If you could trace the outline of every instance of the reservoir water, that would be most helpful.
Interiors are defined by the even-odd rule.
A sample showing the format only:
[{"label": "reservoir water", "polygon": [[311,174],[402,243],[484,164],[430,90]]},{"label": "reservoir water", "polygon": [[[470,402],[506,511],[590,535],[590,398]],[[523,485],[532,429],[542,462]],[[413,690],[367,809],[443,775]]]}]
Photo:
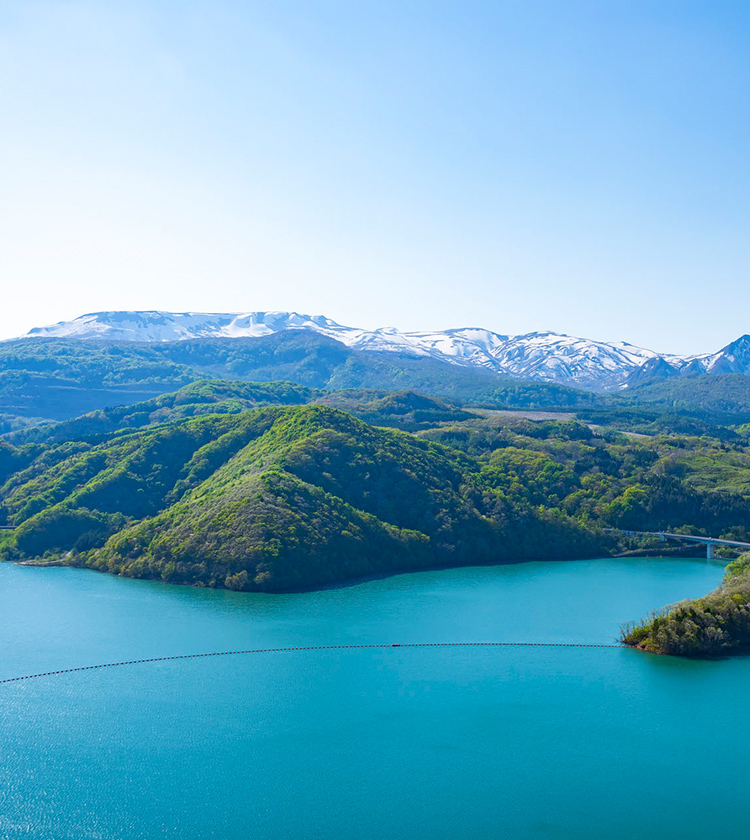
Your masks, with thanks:
[{"label": "reservoir water", "polygon": [[[82,672],[0,685],[0,837],[4,840],[154,840],[158,838],[423,840],[476,839],[628,840],[650,836],[702,839],[746,831],[747,756],[744,736],[750,704],[750,659],[704,662],[649,656],[630,649],[511,647],[312,651],[175,661]],[[611,560],[535,563],[407,574],[314,593],[257,596],[127,580],[81,570],[0,565],[0,678],[126,659],[234,649],[301,645],[459,641],[614,642],[621,624],[661,605],[707,592],[719,582],[723,567],[703,560]]]}]

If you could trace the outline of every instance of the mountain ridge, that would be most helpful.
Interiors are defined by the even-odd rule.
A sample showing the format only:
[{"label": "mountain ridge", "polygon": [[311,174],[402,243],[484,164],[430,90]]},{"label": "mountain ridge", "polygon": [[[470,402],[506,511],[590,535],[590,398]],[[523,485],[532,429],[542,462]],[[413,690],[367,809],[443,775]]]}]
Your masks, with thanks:
[{"label": "mountain ridge", "polygon": [[[544,409],[553,406],[563,409],[599,404],[599,396],[582,389],[541,381],[523,381],[501,376],[484,368],[454,365],[442,359],[382,353],[370,353],[346,347],[339,341],[309,330],[287,330],[256,338],[212,338],[165,342],[108,341],[43,338],[21,339],[0,343],[0,431],[4,432],[35,419],[66,420],[94,410],[148,400],[198,380],[219,379],[252,382],[292,382],[297,385],[331,391],[353,388],[388,391],[416,390],[421,393],[488,404],[496,408]],[[8,418],[3,429],[3,414]]]},{"label": "mountain ridge", "polygon": [[167,312],[155,311],[114,311],[89,313],[72,320],[30,330],[23,338],[40,338],[155,343],[202,339],[259,338],[290,330],[306,330],[331,338],[350,348],[370,353],[393,354],[404,357],[431,358],[463,367],[482,369],[505,376],[550,382],[598,391],[622,390],[651,378],[666,378],[692,373],[750,373],[750,335],[743,335],[717,352],[686,356],[663,354],[625,342],[603,342],[546,331],[508,335],[477,327],[452,328],[447,330],[406,332],[387,327],[369,330],[341,325],[326,316],[277,311],[226,313]]}]

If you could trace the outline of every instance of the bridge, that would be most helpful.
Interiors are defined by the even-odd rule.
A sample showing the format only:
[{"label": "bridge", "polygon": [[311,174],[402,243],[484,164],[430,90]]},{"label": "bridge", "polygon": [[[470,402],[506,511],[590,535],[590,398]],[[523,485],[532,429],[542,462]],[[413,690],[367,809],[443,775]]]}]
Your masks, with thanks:
[{"label": "bridge", "polygon": [[706,545],[707,559],[710,560],[714,558],[714,550],[716,546],[725,546],[734,548],[738,548],[750,551],[750,543],[707,537],[672,533],[670,532],[648,532],[609,528],[604,530],[609,532],[622,534],[626,536],[636,536],[659,537],[664,543],[668,539],[684,540],[684,541],[700,543]]}]

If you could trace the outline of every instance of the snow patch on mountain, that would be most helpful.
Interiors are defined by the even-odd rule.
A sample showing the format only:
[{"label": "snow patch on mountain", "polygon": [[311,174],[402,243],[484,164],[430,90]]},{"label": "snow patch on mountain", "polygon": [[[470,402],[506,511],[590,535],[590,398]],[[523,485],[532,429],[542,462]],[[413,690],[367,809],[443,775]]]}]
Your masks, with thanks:
[{"label": "snow patch on mountain", "polygon": [[159,342],[214,338],[254,338],[292,329],[313,331],[337,340],[349,347],[366,352],[390,353],[431,358],[463,366],[484,368],[500,374],[526,379],[535,379],[597,390],[607,390],[628,387],[653,376],[668,376],[691,372],[750,372],[750,336],[744,336],[717,353],[684,357],[661,354],[623,342],[607,343],[550,332],[535,332],[514,336],[499,334],[483,328],[468,327],[431,332],[404,332],[391,328],[365,330],[341,325],[326,317],[287,312],[212,313],[144,311],[113,311],[87,314],[73,320],[33,329],[24,337],[114,341]]},{"label": "snow patch on mountain", "polygon": [[314,317],[284,312],[257,312],[242,314],[145,311],[112,311],[86,314],[71,321],[63,321],[50,326],[33,328],[25,337],[32,338],[45,337],[90,340],[95,339],[111,341],[160,342],[205,338],[238,337],[259,337],[290,328],[312,329],[320,332],[339,327],[334,322],[321,316]]}]

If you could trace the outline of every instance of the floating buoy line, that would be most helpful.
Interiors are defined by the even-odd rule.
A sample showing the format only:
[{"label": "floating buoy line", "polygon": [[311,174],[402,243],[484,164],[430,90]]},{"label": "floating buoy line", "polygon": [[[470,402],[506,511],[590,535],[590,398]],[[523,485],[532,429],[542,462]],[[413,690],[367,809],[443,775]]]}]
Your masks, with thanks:
[{"label": "floating buoy line", "polygon": [[431,643],[400,643],[317,645],[251,649],[176,655],[139,659],[76,667],[9,678],[0,679],[0,685],[65,674],[151,663],[228,656],[260,654],[320,651],[407,648],[454,648],[477,647],[523,647],[556,648],[623,648],[618,644],[549,642],[435,642]]}]

